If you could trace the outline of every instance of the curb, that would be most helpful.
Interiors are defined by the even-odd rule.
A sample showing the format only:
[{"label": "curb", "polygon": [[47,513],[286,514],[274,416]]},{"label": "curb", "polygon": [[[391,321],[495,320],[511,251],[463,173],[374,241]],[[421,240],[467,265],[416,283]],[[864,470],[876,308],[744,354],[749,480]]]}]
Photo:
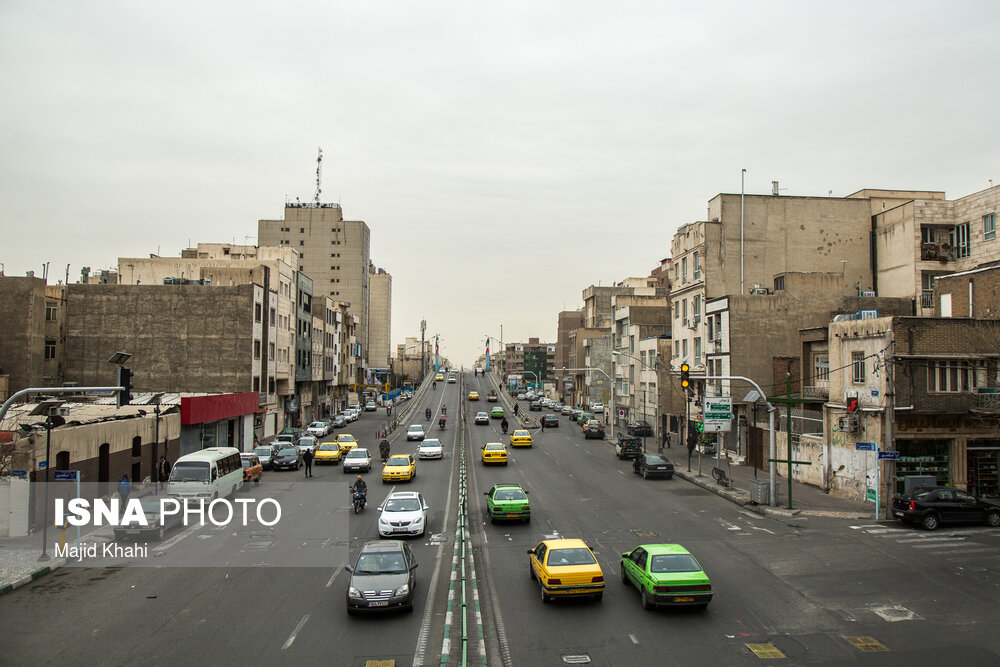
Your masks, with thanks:
[{"label": "curb", "polygon": [[66,564],[64,559],[53,562],[49,565],[36,570],[14,582],[0,587],[0,596],[4,595],[11,592],[16,589],[28,584],[62,566]]}]

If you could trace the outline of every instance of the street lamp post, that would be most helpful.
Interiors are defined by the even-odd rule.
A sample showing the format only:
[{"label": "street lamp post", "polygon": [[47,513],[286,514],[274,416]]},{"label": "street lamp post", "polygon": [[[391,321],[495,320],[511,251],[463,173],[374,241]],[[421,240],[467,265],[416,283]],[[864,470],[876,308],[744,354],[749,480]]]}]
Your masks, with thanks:
[{"label": "street lamp post", "polygon": [[[607,380],[611,389],[610,395],[611,397],[611,409],[613,415],[614,413],[614,387],[608,374],[600,368],[591,367],[575,368],[570,368],[562,367],[560,371],[596,371],[602,374]],[[615,423],[613,418],[609,421],[611,429],[610,435],[614,440],[614,427]]]}]

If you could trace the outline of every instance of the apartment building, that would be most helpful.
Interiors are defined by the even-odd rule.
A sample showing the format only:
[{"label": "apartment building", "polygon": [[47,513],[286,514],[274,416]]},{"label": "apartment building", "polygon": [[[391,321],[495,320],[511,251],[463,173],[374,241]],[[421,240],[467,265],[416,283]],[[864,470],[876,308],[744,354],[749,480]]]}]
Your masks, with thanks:
[{"label": "apartment building", "polygon": [[420,381],[427,372],[428,365],[433,359],[433,352],[431,342],[427,341],[421,342],[419,338],[413,337],[406,337],[403,343],[397,345],[394,363],[394,373],[398,376],[416,382]]},{"label": "apartment building", "polygon": [[386,369],[390,368],[391,342],[392,276],[383,269],[377,268],[372,263],[370,271],[369,360],[369,367],[373,369]]},{"label": "apartment building", "polygon": [[[649,400],[649,382],[656,382],[654,361],[650,363],[648,356],[650,350],[656,351],[656,344],[648,344],[646,349],[640,350],[640,342],[646,339],[670,335],[671,331],[669,296],[665,294],[650,296],[635,294],[626,294],[613,297],[615,320],[613,334],[614,345],[613,366],[614,370],[616,419],[620,425],[638,418],[635,412],[640,412]],[[645,396],[640,392],[645,388]]]},{"label": "apartment building", "polygon": [[258,220],[258,243],[262,246],[285,246],[295,249],[298,253],[296,269],[313,279],[315,296],[327,296],[348,304],[360,322],[356,339],[361,351],[359,358],[362,374],[367,369],[369,356],[370,280],[370,230],[365,222],[344,220],[341,205],[330,203],[296,203],[285,204],[283,220]]},{"label": "apartment building", "polygon": [[512,343],[505,343],[504,360],[504,366],[508,384],[515,384],[534,383],[542,384],[547,380],[553,381],[555,377],[555,344],[539,342],[539,338],[529,338],[528,342]]},{"label": "apartment building", "polygon": [[[612,365],[612,355],[613,345],[611,328],[596,328],[580,327],[569,332],[567,363],[568,370],[563,377],[568,377],[565,401],[579,407],[588,406],[595,402],[610,403],[612,396],[614,372]],[[559,375],[563,375],[560,366],[554,370]]]},{"label": "apartment building", "polygon": [[568,391],[567,384],[572,382],[571,375],[562,372],[558,369],[575,367],[569,363],[571,333],[583,326],[583,313],[579,309],[557,313],[557,333],[554,365],[556,374],[556,393],[563,397]]}]

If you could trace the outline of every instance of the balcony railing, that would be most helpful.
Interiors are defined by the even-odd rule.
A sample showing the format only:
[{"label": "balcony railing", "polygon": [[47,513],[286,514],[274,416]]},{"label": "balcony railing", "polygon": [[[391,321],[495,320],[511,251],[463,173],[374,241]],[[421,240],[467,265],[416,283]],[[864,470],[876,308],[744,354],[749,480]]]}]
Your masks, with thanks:
[{"label": "balcony railing", "polygon": [[987,389],[981,388],[977,396],[978,398],[978,407],[981,409],[1000,410],[1000,392],[996,389]]},{"label": "balcony railing", "polygon": [[803,389],[803,398],[829,400],[829,385],[814,385],[812,386],[805,386]]},{"label": "balcony railing", "polygon": [[934,304],[933,299],[933,290],[922,290],[921,295],[921,308],[933,308]]},{"label": "balcony railing", "polygon": [[955,252],[948,243],[922,243],[921,248],[921,260],[927,261],[938,260],[943,262],[955,259]]}]

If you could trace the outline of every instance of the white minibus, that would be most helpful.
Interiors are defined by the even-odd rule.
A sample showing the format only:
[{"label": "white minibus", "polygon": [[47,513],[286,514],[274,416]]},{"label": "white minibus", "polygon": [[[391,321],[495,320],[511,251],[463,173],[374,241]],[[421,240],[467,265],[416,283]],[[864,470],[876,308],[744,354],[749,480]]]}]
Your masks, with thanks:
[{"label": "white minibus", "polygon": [[213,499],[231,495],[243,486],[243,470],[238,449],[231,447],[210,447],[179,457],[172,467],[167,488],[168,496],[176,498],[202,498]]}]

